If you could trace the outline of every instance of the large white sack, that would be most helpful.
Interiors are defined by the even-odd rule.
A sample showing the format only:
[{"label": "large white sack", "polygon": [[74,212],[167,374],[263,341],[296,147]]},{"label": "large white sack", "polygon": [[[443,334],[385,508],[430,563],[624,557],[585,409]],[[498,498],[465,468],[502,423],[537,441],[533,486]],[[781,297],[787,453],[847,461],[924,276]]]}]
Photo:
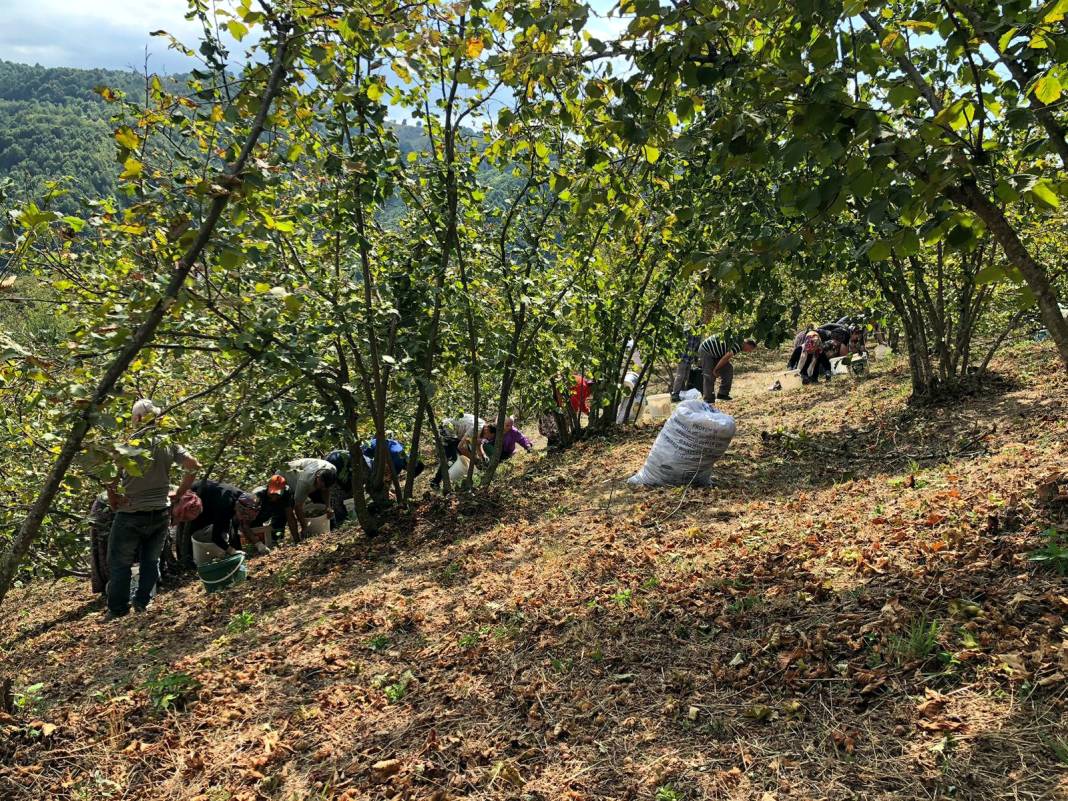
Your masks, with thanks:
[{"label": "large white sack", "polygon": [[700,399],[681,402],[659,433],[642,469],[627,481],[631,485],[683,485],[708,486],[711,482],[711,473],[714,463],[727,449],[736,431],[735,418],[716,410]]}]

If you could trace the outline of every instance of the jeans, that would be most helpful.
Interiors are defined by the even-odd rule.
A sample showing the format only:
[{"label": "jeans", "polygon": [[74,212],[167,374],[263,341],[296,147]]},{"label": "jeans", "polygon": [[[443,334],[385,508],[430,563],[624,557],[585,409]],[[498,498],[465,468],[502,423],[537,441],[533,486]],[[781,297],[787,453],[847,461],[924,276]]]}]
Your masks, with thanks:
[{"label": "jeans", "polygon": [[108,546],[109,581],[107,589],[107,602],[109,611],[116,616],[129,612],[131,572],[134,561],[140,551],[140,566],[138,586],[134,602],[138,607],[146,608],[151,599],[151,594],[159,578],[159,561],[167,536],[170,512],[166,509],[138,512],[117,512],[110,532]]},{"label": "jeans", "polygon": [[[719,360],[711,354],[701,352],[700,356],[701,366],[704,378],[703,387],[703,398],[706,403],[712,404],[716,398],[715,386],[716,380],[713,372]],[[719,380],[720,384],[719,391],[719,396],[729,396],[733,378],[733,364],[729,361],[720,371]]]}]

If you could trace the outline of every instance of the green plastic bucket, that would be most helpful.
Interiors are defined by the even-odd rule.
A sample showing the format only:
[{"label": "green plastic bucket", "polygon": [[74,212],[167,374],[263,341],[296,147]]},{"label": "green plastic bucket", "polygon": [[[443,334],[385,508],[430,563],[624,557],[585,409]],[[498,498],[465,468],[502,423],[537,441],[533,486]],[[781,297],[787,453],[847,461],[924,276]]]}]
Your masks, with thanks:
[{"label": "green plastic bucket", "polygon": [[206,591],[210,593],[217,592],[243,582],[247,577],[247,570],[244,553],[239,552],[233,555],[217,561],[201,564],[198,568],[198,573]]}]

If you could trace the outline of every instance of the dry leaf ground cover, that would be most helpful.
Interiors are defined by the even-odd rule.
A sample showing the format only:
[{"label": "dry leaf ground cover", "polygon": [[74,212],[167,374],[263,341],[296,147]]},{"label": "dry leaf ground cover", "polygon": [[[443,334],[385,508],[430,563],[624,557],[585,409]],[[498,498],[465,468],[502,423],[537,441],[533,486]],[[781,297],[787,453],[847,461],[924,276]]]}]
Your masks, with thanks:
[{"label": "dry leaf ground cover", "polygon": [[2,612],[0,674],[15,679],[16,713],[0,722],[0,797],[7,799],[573,799],[1027,799],[1067,797],[1068,587],[1055,571],[1028,560],[1050,526],[1068,527],[1063,499],[1035,489],[1049,473],[1068,468],[1067,382],[1050,348],[1025,344],[995,364],[1003,379],[993,391],[932,410],[906,407],[907,377],[900,366],[882,365],[870,378],[788,393],[766,393],[767,373],[743,375],[732,409],[740,431],[712,489],[629,490],[622,482],[641,465],[657,430],[645,427],[512,465],[505,482],[489,498],[425,501],[414,522],[397,519],[386,537],[369,542],[352,531],[338,532],[257,560],[245,586],[211,597],[193,583],[160,595],[148,616],[104,625],[84,583],[39,584],[13,594]]}]

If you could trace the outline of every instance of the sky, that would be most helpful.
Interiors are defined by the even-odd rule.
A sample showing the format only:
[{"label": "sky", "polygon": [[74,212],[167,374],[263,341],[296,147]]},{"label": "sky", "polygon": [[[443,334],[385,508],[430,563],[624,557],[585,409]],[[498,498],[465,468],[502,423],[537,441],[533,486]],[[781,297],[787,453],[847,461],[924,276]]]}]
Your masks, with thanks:
[{"label": "sky", "polygon": [[0,27],[0,60],[54,67],[100,68],[142,70],[147,46],[150,71],[168,73],[188,70],[193,62],[176,52],[169,50],[165,39],[148,36],[151,31],[163,29],[196,48],[199,26],[184,19],[187,8],[186,0],[0,0],[3,23]]},{"label": "sky", "polygon": [[[165,39],[149,36],[150,31],[164,29],[195,49],[200,26],[183,18],[187,8],[186,0],[0,0],[3,23],[0,27],[0,60],[54,67],[129,69],[142,70],[148,48],[150,71],[167,73],[187,71],[193,64],[189,59],[169,49]],[[589,29],[591,33],[608,38],[620,25],[618,20],[592,20]],[[593,0],[592,7],[603,12],[614,6],[614,0]],[[236,45],[232,50],[232,57],[239,57],[243,49]]]}]

